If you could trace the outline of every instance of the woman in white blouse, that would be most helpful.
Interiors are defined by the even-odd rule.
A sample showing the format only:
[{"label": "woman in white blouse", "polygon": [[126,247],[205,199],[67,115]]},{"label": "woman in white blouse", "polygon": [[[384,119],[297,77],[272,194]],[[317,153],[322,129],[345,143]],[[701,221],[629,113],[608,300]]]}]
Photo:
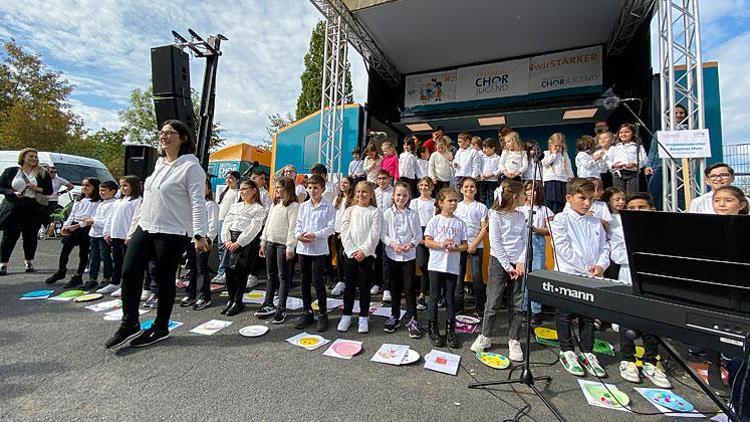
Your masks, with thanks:
[{"label": "woman in white blouse", "polygon": [[218,241],[219,264],[216,277],[213,282],[224,283],[224,262],[223,258],[225,253],[221,236],[222,226],[225,218],[231,206],[239,200],[239,183],[241,176],[238,171],[233,170],[226,173],[225,177],[226,187],[219,196],[217,203],[219,204],[218,227],[219,236]]},{"label": "woman in white blouse", "polygon": [[[196,253],[208,251],[209,246],[206,236],[208,231],[207,216],[204,195],[206,174],[195,154],[196,145],[191,129],[184,123],[178,120],[166,120],[159,132],[159,158],[151,175],[145,180],[143,201],[136,217],[136,222],[128,235],[128,246],[125,257],[122,278],[122,292],[123,314],[122,323],[117,331],[105,344],[106,348],[116,347],[130,340],[131,347],[145,347],[169,337],[168,327],[176,293],[175,278],[179,260],[192,237]],[[156,317],[151,327],[141,333],[139,318],[139,307],[144,273],[149,260],[154,260],[156,264],[155,273],[159,289],[159,297]]]}]

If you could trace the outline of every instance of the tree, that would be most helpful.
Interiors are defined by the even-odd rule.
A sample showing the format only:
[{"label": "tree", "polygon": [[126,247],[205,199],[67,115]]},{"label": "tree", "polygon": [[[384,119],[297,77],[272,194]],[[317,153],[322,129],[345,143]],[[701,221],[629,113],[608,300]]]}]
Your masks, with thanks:
[{"label": "tree", "polygon": [[263,138],[258,146],[269,150],[272,148],[273,142],[274,134],[280,131],[280,130],[294,122],[294,119],[290,111],[285,116],[278,112],[267,115],[268,121],[266,128],[265,128],[267,136]]},{"label": "tree", "polygon": [[[300,77],[302,85],[300,94],[297,100],[296,114],[296,119],[300,119],[310,114],[320,110],[321,102],[323,67],[323,61],[325,37],[325,21],[319,21],[313,30],[311,36],[308,51],[304,58],[305,69]],[[345,79],[345,84],[346,102],[353,102],[353,92],[349,67],[347,57],[347,65]]]},{"label": "tree", "polygon": [[82,122],[70,109],[68,98],[75,87],[62,77],[62,73],[49,70],[39,56],[26,53],[21,46],[12,39],[3,44],[0,53],[0,149],[19,149],[30,146],[43,150],[56,151],[69,142],[74,133],[82,130]]},{"label": "tree", "polygon": [[[131,91],[130,100],[130,105],[125,109],[119,112],[118,115],[123,124],[126,139],[130,142],[143,143],[156,147],[158,144],[158,138],[156,131],[158,130],[154,108],[154,99],[151,85],[143,90],[137,88]],[[212,128],[212,136],[209,145],[209,150],[214,150],[224,143],[224,139],[220,136],[224,131],[220,122],[214,122]],[[192,91],[192,102],[197,123],[200,115],[200,96],[194,91]]]},{"label": "tree", "polygon": [[124,166],[125,148],[123,144],[126,132],[124,129],[114,130],[110,130],[103,128],[92,134],[87,133],[81,136],[74,142],[70,142],[66,148],[66,153],[74,154],[97,159],[103,163],[109,170],[116,179],[124,175]]}]

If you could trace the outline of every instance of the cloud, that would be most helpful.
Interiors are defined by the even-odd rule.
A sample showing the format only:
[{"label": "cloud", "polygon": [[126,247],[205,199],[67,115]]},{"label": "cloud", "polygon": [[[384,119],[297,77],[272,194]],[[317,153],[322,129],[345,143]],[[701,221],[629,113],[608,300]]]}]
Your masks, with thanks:
[{"label": "cloud", "polygon": [[90,106],[76,99],[72,99],[70,102],[72,111],[82,118],[86,124],[86,127],[94,131],[104,128],[111,130],[115,130],[121,128],[121,123],[118,118],[117,110],[107,109],[99,107]]}]

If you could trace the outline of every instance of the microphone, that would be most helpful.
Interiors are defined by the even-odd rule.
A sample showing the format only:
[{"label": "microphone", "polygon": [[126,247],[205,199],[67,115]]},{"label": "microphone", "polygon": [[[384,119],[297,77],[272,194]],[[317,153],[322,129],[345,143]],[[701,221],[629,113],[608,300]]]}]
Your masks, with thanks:
[{"label": "microphone", "polygon": [[633,101],[643,102],[640,98],[630,97],[632,98],[621,98],[614,94],[612,94],[605,98],[602,103],[605,109],[609,110],[613,110],[623,103]]},{"label": "microphone", "polygon": [[244,179],[253,171],[259,166],[259,162],[257,161],[253,161],[248,169],[241,175],[241,179]]}]

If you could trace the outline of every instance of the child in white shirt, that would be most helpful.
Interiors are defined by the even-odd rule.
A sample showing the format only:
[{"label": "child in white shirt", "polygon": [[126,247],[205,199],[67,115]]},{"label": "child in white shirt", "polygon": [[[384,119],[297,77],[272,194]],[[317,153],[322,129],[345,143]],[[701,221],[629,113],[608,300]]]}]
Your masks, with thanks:
[{"label": "child in white shirt", "polygon": [[371,183],[376,183],[377,174],[380,172],[381,168],[382,161],[382,157],[379,156],[377,148],[372,142],[366,146],[365,151],[366,156],[363,163],[363,169],[366,174],[367,181]]},{"label": "child in white shirt", "polygon": [[348,170],[348,176],[352,178],[354,181],[365,180],[365,172],[363,166],[364,163],[361,159],[361,150],[357,147],[352,150],[352,160],[349,165]]},{"label": "child in white shirt", "polygon": [[488,285],[488,301],[485,309],[481,333],[472,345],[471,351],[482,352],[491,346],[489,335],[495,326],[501,310],[503,294],[506,287],[511,289],[509,309],[509,359],[518,362],[523,361],[523,352],[520,345],[520,330],[523,320],[522,313],[524,309],[524,294],[521,280],[525,271],[526,251],[525,216],[516,209],[523,203],[523,184],[518,181],[504,181],[501,199],[494,206],[489,218],[489,230],[491,253],[489,268],[490,275]]},{"label": "child in white shirt", "polygon": [[459,273],[457,278],[455,295],[456,313],[460,314],[464,312],[464,291],[467,261],[471,268],[472,284],[475,300],[474,316],[480,317],[484,313],[485,297],[485,289],[482,266],[484,238],[487,232],[487,226],[488,208],[482,203],[474,200],[477,192],[477,182],[472,178],[467,177],[462,180],[461,189],[463,196],[463,200],[457,204],[455,215],[461,219],[466,225],[468,246],[467,251],[461,252],[459,266]]},{"label": "child in white shirt", "polygon": [[83,219],[85,224],[91,226],[89,233],[91,240],[91,257],[89,267],[89,281],[82,286],[82,289],[89,291],[98,287],[97,279],[99,274],[100,263],[103,263],[103,285],[109,284],[112,277],[112,254],[110,245],[104,240],[104,228],[110,216],[115,201],[114,197],[117,191],[117,184],[113,181],[105,181],[100,184],[99,191],[101,201],[96,210],[95,216]]},{"label": "child in white shirt", "polygon": [[[343,220],[343,216],[346,209],[354,203],[354,190],[356,183],[351,177],[343,177],[339,184],[339,192],[333,203],[334,210],[336,210],[334,224],[334,233],[333,237],[337,260],[336,270],[337,280],[331,291],[331,296],[340,296],[345,289],[345,276],[343,246],[340,238],[341,230],[341,224]],[[365,181],[363,179],[358,181]]]},{"label": "child in white shirt", "polygon": [[734,171],[732,167],[724,163],[716,163],[706,168],[704,173],[705,177],[705,183],[712,189],[707,193],[702,195],[692,200],[688,211],[692,213],[711,214],[715,214],[713,207],[713,199],[714,191],[722,187],[731,185],[734,180]]},{"label": "child in white shirt", "polygon": [[618,188],[629,194],[638,192],[640,189],[641,170],[645,168],[647,175],[650,171],[649,160],[644,148],[636,142],[638,138],[634,125],[630,123],[626,123],[621,125],[618,131],[618,137],[621,142],[612,147],[609,153],[611,158],[610,169],[613,175],[613,186]]},{"label": "child in white shirt", "polygon": [[[195,248],[191,246],[186,251],[188,258],[187,266],[190,276],[188,285],[186,289],[186,296],[181,300],[180,307],[191,307],[195,310],[202,310],[211,306],[211,280],[209,270],[209,261],[211,250],[196,252]],[[209,243],[209,248],[214,248],[218,240],[218,222],[219,206],[213,199],[213,194],[210,179],[207,177],[205,188],[205,200],[207,216],[208,229],[206,237]],[[200,290],[200,297],[197,296]]]},{"label": "child in white shirt", "polygon": [[[525,199],[524,205],[518,207],[518,210],[523,214],[525,219],[528,219],[529,209],[532,208],[532,194],[533,196],[533,209],[532,262],[530,271],[540,270],[545,268],[546,256],[546,242],[545,237],[550,235],[548,224],[553,218],[553,213],[544,204],[544,193],[542,184],[539,182],[533,184],[531,180],[524,183]],[[532,316],[531,321],[533,325],[540,325],[542,322],[541,318],[542,304],[531,300],[530,304]],[[532,183],[535,187],[535,193],[532,189]]]},{"label": "child in white shirt", "polygon": [[[433,186],[432,180],[428,177],[423,177],[419,182],[417,186],[420,196],[410,201],[409,208],[417,212],[422,233],[424,233],[428,222],[435,214],[435,201],[432,196]],[[423,239],[421,239],[416,251],[416,264],[420,271],[420,294],[417,300],[417,310],[423,310],[427,309],[427,304],[425,298],[429,293],[429,277],[428,272],[429,250],[425,245]]]},{"label": "child in white shirt", "polygon": [[399,168],[398,172],[400,177],[400,180],[405,182],[409,185],[411,197],[416,195],[417,169],[417,158],[414,154],[415,145],[413,137],[407,137],[403,143],[403,151],[399,157]]},{"label": "child in white shirt", "polygon": [[561,212],[566,202],[566,185],[568,181],[574,177],[570,160],[567,153],[567,149],[565,137],[562,133],[557,132],[552,134],[548,141],[548,150],[544,152],[544,156],[541,161],[543,170],[542,178],[543,177],[545,192],[545,205],[555,213]]},{"label": "child in white shirt", "polygon": [[[378,241],[375,262],[375,272],[372,286],[370,291],[371,295],[376,295],[383,291],[383,302],[391,302],[391,295],[389,283],[389,273],[387,267],[387,262],[383,258],[383,245]],[[381,214],[391,207],[393,202],[393,188],[391,185],[391,178],[389,172],[382,170],[378,173],[376,181],[377,187],[374,191],[374,196],[377,207]]]},{"label": "child in white shirt", "polygon": [[[557,269],[559,271],[575,275],[601,277],[609,264],[609,248],[606,237],[606,233],[599,219],[589,215],[595,189],[594,184],[588,179],[575,179],[567,184],[566,200],[571,207],[558,214],[550,224],[550,229],[554,245]],[[593,353],[594,334],[593,319],[557,308],[555,320],[560,348],[559,360],[566,371],[577,376],[585,376],[584,367],[590,374],[603,378],[606,374]],[[571,320],[577,317],[579,321],[579,341],[580,353],[575,355]]]},{"label": "child in white shirt", "polygon": [[497,175],[499,179],[521,180],[521,177],[525,172],[529,166],[528,157],[524,147],[524,143],[521,140],[518,132],[512,131],[506,135],[503,139],[505,147],[502,151],[498,165],[498,171]]},{"label": "child in white shirt", "polygon": [[469,133],[463,132],[458,135],[459,148],[455,153],[453,161],[454,173],[454,186],[461,187],[461,180],[465,177],[471,177],[476,180],[480,177],[481,163],[481,159],[479,154],[475,149],[471,147],[471,140],[472,136]]},{"label": "child in white shirt", "polygon": [[425,177],[428,177],[428,169],[430,154],[428,150],[424,147],[418,147],[417,152],[418,156],[417,161],[416,176],[418,180],[420,180]]},{"label": "child in white shirt", "polygon": [[594,140],[591,136],[585,135],[579,138],[576,143],[577,154],[575,160],[578,178],[601,178],[600,173],[602,165],[604,153],[601,151],[595,151],[595,144]]},{"label": "child in white shirt", "polygon": [[451,141],[449,137],[443,135],[436,143],[436,151],[430,155],[428,166],[428,176],[433,180],[434,188],[433,194],[445,187],[449,187],[452,176],[452,157],[448,149],[450,146]]},{"label": "child in white shirt", "polygon": [[494,191],[499,186],[497,174],[499,171],[499,164],[500,156],[496,154],[497,144],[493,138],[488,138],[483,141],[482,145],[484,154],[481,158],[481,174],[479,184],[479,201],[489,208],[494,201],[493,196]]},{"label": "child in white shirt", "polygon": [[455,291],[456,277],[459,272],[460,253],[467,250],[468,246],[466,232],[466,226],[462,220],[454,215],[458,203],[457,193],[451,188],[442,188],[437,194],[436,208],[437,214],[428,222],[424,234],[425,245],[430,249],[430,255],[428,267],[430,281],[429,318],[428,334],[434,347],[443,347],[447,339],[441,335],[438,326],[438,313],[437,304],[441,291],[445,291],[447,317],[446,328],[448,346],[454,349],[458,349],[460,344],[455,332]]}]

